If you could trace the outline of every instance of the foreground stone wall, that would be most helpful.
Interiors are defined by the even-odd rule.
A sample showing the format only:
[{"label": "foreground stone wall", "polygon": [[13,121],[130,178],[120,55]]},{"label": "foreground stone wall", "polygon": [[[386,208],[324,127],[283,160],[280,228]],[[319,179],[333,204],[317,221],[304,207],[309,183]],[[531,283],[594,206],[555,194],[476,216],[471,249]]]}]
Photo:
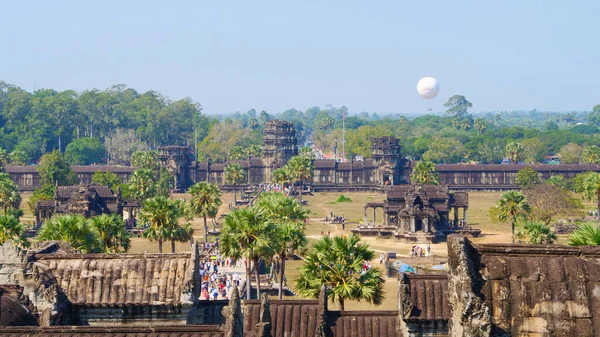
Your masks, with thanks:
[{"label": "foreground stone wall", "polygon": [[452,310],[450,322],[450,336],[600,336],[600,248],[553,245],[502,245],[498,244],[474,245],[468,239],[461,237],[450,237],[448,242],[450,275],[449,280],[449,299]]}]

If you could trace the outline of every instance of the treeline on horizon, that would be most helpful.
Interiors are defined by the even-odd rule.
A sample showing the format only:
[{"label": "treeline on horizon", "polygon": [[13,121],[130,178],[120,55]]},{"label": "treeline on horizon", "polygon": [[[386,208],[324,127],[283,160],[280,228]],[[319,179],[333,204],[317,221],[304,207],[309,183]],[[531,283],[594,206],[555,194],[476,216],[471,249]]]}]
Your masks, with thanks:
[{"label": "treeline on horizon", "polygon": [[97,164],[130,165],[131,155],[136,151],[152,150],[162,145],[189,145],[197,150],[198,160],[240,159],[260,154],[264,126],[270,119],[283,119],[295,124],[300,145],[311,143],[322,152],[333,152],[337,140],[339,156],[342,148],[342,116],[345,116],[346,139],[345,146],[347,158],[370,156],[372,139],[381,136],[397,136],[401,141],[403,156],[414,159],[424,159],[439,163],[475,162],[484,163],[498,163],[508,156],[506,148],[514,148],[516,142],[520,147],[518,156],[509,155],[516,160],[529,163],[541,162],[548,155],[561,153],[564,163],[590,162],[589,156],[583,156],[584,148],[600,147],[600,104],[589,111],[563,113],[537,111],[470,114],[468,110],[473,105],[464,96],[456,95],[447,99],[445,113],[406,117],[398,114],[381,116],[376,113],[362,112],[351,115],[346,107],[316,106],[303,110],[291,109],[275,113],[252,109],[244,113],[236,112],[229,115],[216,116],[203,113],[201,104],[189,98],[173,101],[155,91],[139,92],[124,85],[116,85],[104,90],[93,89],[84,91],[40,89],[32,93],[0,80],[0,151],[6,155],[9,164],[36,164],[43,154],[57,150],[64,153],[69,163],[82,165]]}]

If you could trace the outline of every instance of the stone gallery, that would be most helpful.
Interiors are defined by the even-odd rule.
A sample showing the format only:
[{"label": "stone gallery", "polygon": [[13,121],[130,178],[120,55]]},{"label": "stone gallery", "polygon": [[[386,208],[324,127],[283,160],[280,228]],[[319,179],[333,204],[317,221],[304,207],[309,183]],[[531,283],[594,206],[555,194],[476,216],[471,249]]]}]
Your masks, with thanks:
[{"label": "stone gallery", "polygon": [[0,336],[201,336],[205,337],[244,336],[343,337],[476,336],[600,336],[600,248],[551,245],[514,245],[494,244],[478,245],[461,236],[453,235],[448,237],[449,273],[426,275],[400,274],[398,282],[398,311],[337,311],[328,309],[325,292],[318,300],[241,300],[236,287],[230,300],[207,301],[199,299],[199,260],[204,257],[195,244],[191,253],[175,254],[80,254],[59,243],[48,242],[24,252],[15,250],[10,243],[0,247]]}]

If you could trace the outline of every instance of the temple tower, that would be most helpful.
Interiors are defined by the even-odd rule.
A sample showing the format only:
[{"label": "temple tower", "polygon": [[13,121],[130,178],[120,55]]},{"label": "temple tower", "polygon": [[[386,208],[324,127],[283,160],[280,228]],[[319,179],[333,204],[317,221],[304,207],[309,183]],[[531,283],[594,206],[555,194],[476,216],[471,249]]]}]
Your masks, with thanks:
[{"label": "temple tower", "polygon": [[265,177],[264,181],[269,182],[271,181],[272,170],[282,167],[294,156],[298,155],[298,150],[296,132],[293,124],[289,122],[281,120],[270,120],[265,126],[264,130],[262,156],[264,167],[265,165]]},{"label": "temple tower", "polygon": [[404,175],[404,165],[406,161],[401,157],[401,147],[399,143],[399,139],[395,137],[387,136],[386,137],[374,138],[372,148],[372,158],[377,167],[375,181],[380,181],[385,184],[390,185],[396,185],[408,182]]},{"label": "temple tower", "polygon": [[193,182],[191,178],[190,169],[193,159],[192,149],[188,146],[162,146],[158,148],[160,165],[167,168],[174,177],[173,188],[177,190],[181,189],[185,189],[193,184]]}]

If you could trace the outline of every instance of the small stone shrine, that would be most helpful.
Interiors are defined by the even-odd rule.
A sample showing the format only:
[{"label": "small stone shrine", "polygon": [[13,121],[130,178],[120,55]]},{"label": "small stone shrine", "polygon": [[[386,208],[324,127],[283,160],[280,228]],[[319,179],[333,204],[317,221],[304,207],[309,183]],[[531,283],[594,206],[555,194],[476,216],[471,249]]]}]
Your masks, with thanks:
[{"label": "small stone shrine", "polygon": [[[399,240],[418,243],[430,243],[438,241],[451,233],[463,233],[479,236],[480,230],[467,228],[468,192],[450,192],[447,185],[430,185],[412,184],[408,185],[392,186],[387,189],[385,202],[367,203],[364,208],[364,220],[363,225],[352,231],[362,235],[394,236]],[[377,209],[382,209],[382,222],[377,225]],[[369,221],[367,214],[369,208],[373,209],[373,222]]]}]

